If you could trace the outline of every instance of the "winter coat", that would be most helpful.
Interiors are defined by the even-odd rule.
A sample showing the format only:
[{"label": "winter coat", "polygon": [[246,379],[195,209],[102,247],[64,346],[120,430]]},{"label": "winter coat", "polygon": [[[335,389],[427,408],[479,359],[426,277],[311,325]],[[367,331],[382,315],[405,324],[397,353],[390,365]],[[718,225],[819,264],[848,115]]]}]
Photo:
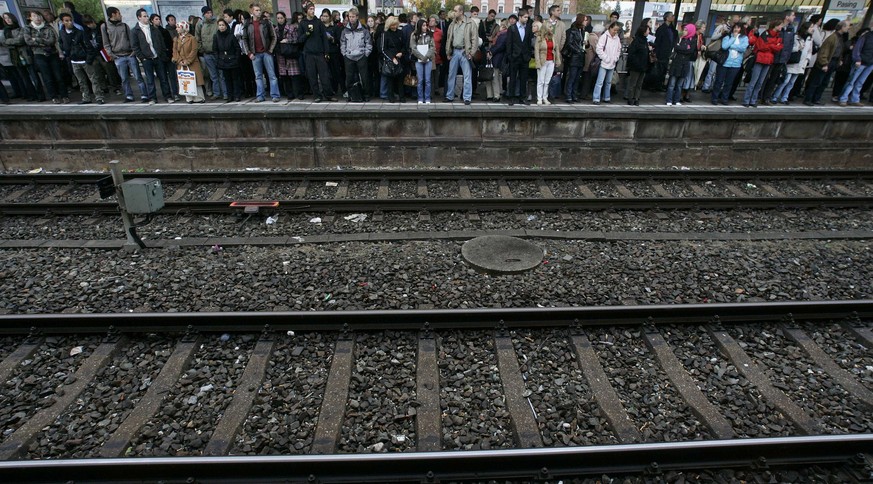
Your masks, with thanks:
[{"label": "winter coat", "polygon": [[443,45],[443,32],[439,28],[435,28],[432,33],[434,41],[436,54],[435,57],[435,65],[441,65],[443,62],[443,57],[441,53]]},{"label": "winter coat", "polygon": [[[548,44],[544,37],[537,37],[534,51],[535,62],[537,69],[542,68],[545,64],[548,54]],[[554,57],[555,69],[556,69],[562,65],[562,60],[558,43],[553,40],[552,52]]]},{"label": "winter coat", "polygon": [[822,43],[821,47],[817,54],[816,63],[817,66],[822,67],[828,65],[833,58],[838,58],[841,56],[843,48],[843,42],[841,36],[835,32],[829,34]]},{"label": "winter coat", "polygon": [[18,64],[18,58],[13,59],[12,55],[15,49],[11,49],[5,45],[5,33],[2,31],[0,31],[0,65],[6,67],[10,67]]},{"label": "winter coat", "polygon": [[648,41],[645,35],[636,35],[628,48],[627,59],[627,67],[629,72],[645,72],[648,70],[649,62],[649,56]]},{"label": "winter coat", "polygon": [[789,24],[779,33],[783,44],[783,48],[779,55],[775,56],[774,63],[787,64],[791,54],[794,50],[796,36],[796,32],[793,25]]},{"label": "winter coat", "polygon": [[255,25],[253,20],[249,20],[242,28],[243,54],[247,55],[256,53],[256,48],[255,35],[259,35],[266,54],[272,54],[275,48],[277,41],[273,26],[262,17],[259,21],[259,28],[256,33]]},{"label": "winter coat", "polygon": [[506,57],[507,34],[509,30],[504,30],[498,34],[493,43],[490,44],[489,49],[492,55],[491,62],[494,68],[505,70],[505,66],[504,65]]},{"label": "winter coat", "polygon": [[108,20],[101,28],[101,33],[103,42],[103,46],[111,58],[129,56],[133,54],[133,50],[130,39],[131,36],[130,27],[123,22],[114,23]]},{"label": "winter coat", "polygon": [[764,65],[773,65],[776,54],[780,53],[783,47],[782,39],[775,30],[770,30],[755,38],[755,62]]},{"label": "winter coat", "polygon": [[[415,34],[411,35],[409,49],[411,54],[418,60],[426,63],[434,60],[435,54],[435,45],[433,37],[430,33],[422,35],[417,42],[415,38]],[[418,49],[418,45],[422,45],[427,46],[428,49],[425,55],[421,54]]]},{"label": "winter coat", "polygon": [[58,36],[57,32],[49,24],[44,24],[44,28],[38,29],[30,25],[24,28],[24,36],[26,44],[30,46],[34,55],[57,56]]},{"label": "winter coat", "polygon": [[24,37],[24,29],[20,28],[4,28],[4,44],[10,48],[10,57],[17,66],[22,58],[27,64],[33,64],[32,53],[26,43]]},{"label": "winter coat", "polygon": [[564,63],[565,63],[572,67],[583,67],[585,63],[585,53],[584,34],[581,29],[575,28],[569,28],[567,32],[565,44],[566,49],[569,53],[569,59],[563,59]]},{"label": "winter coat", "polygon": [[166,60],[171,59],[173,54],[173,41],[174,37],[171,35],[170,30],[163,27],[157,27],[162,39],[165,48],[166,56]]},{"label": "winter coat", "polygon": [[323,55],[328,54],[330,48],[329,43],[324,25],[318,17],[314,17],[310,20],[305,18],[299,22],[299,31],[304,44],[304,53],[308,55]]},{"label": "winter coat", "polygon": [[585,58],[585,63],[583,67],[583,72],[589,72],[591,63],[597,56],[596,51],[596,47],[599,41],[597,34],[591,33],[586,34],[586,40],[587,46]]},{"label": "winter coat", "polygon": [[873,65],[873,36],[868,32],[863,35],[858,39],[856,41],[852,50],[852,62],[855,63],[860,62],[865,66]]},{"label": "winter coat", "polygon": [[721,47],[724,50],[728,51],[723,66],[726,68],[738,68],[742,66],[743,58],[745,52],[748,48],[749,44],[749,38],[745,35],[740,34],[737,38],[733,37],[733,35],[728,35],[722,38]]},{"label": "winter coat", "polygon": [[238,42],[229,29],[224,32],[218,32],[213,37],[212,45],[210,50],[216,54],[216,64],[219,69],[234,69],[240,67],[240,62],[241,50]]},{"label": "winter coat", "polygon": [[801,52],[801,57],[799,63],[787,64],[786,69],[787,74],[795,74],[799,75],[804,73],[806,68],[808,65],[812,56],[812,49],[813,43],[811,38],[804,39],[798,36],[797,37],[794,42],[793,52]]},{"label": "winter coat", "polygon": [[[277,49],[280,49],[279,44],[281,41],[286,39],[292,44],[300,46],[299,29],[299,24],[291,24],[287,21],[285,24],[276,26]],[[277,55],[278,76],[295,76],[301,74],[300,63],[301,58],[293,58]]]},{"label": "winter coat", "polygon": [[692,56],[696,49],[696,40],[693,38],[682,38],[674,49],[674,55],[668,72],[671,77],[676,77],[681,79],[688,75],[688,71],[690,67],[690,63]]},{"label": "winter coat", "polygon": [[195,28],[195,37],[198,42],[198,52],[201,54],[210,54],[214,52],[213,47],[213,38],[218,32],[217,21],[214,17],[210,22],[204,18],[201,22],[198,22]]},{"label": "winter coat", "polygon": [[383,49],[383,54],[389,58],[394,58],[399,53],[405,53],[406,49],[404,45],[403,36],[401,30],[392,30],[388,29],[382,35],[382,44],[379,48]]},{"label": "winter coat", "polygon": [[561,51],[565,45],[568,27],[563,21],[559,19],[554,26],[551,23],[550,19],[545,19],[542,25],[542,28],[546,28],[552,30],[553,36],[553,41],[556,47],[557,51]]},{"label": "winter coat", "polygon": [[85,62],[89,64],[95,59],[97,52],[93,47],[90,42],[85,40],[85,32],[77,29],[74,27],[71,33],[67,33],[65,28],[60,31],[60,46],[64,56],[74,62]]},{"label": "winter coat", "polygon": [[670,57],[677,42],[678,35],[674,26],[663,22],[656,31],[655,50],[656,56],[659,62],[666,62]]},{"label": "winter coat", "polygon": [[163,61],[167,60],[166,55],[166,49],[163,42],[163,37],[157,28],[151,25],[146,26],[150,29],[150,34],[154,51],[153,53],[147,42],[146,36],[141,25],[137,24],[132,30],[131,42],[135,56],[141,61],[145,59],[155,59]]},{"label": "winter coat", "polygon": [[353,61],[357,61],[364,57],[368,57],[372,54],[373,47],[370,33],[367,27],[358,21],[355,25],[349,24],[342,31],[340,39],[340,51],[343,56]]},{"label": "winter coat", "polygon": [[[464,25],[462,30],[464,50],[465,54],[472,56],[478,48],[478,30],[475,24],[468,19],[465,18],[461,21]],[[457,22],[457,20],[452,22],[447,25],[448,34],[445,37],[446,52],[450,54],[454,52],[454,38]]]},{"label": "winter coat", "polygon": [[340,45],[342,33],[345,28],[341,25],[335,25],[331,26],[325,26],[325,32],[328,39],[328,53],[333,56],[340,56],[341,52]]},{"label": "winter coat", "polygon": [[197,85],[205,85],[204,79],[200,64],[197,49],[197,40],[192,35],[188,34],[183,37],[179,36],[174,40],[173,59],[179,70],[186,66],[196,74]]},{"label": "winter coat", "polygon": [[601,67],[607,70],[611,70],[615,68],[621,53],[621,39],[617,36],[611,36],[608,31],[605,31],[598,40],[596,48],[596,53],[601,60]]}]

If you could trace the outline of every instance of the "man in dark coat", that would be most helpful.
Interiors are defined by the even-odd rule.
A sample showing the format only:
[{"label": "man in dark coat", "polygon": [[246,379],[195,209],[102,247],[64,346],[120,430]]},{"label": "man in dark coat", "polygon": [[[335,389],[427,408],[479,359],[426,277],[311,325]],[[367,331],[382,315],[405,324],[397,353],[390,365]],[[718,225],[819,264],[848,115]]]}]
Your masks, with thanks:
[{"label": "man in dark coat", "polygon": [[663,17],[664,21],[657,29],[655,35],[655,54],[657,59],[657,63],[650,72],[651,76],[648,80],[651,89],[666,91],[664,84],[668,67],[673,50],[678,41],[678,35],[674,26],[675,17],[672,12],[666,12]]},{"label": "man in dark coat", "polygon": [[510,81],[508,91],[509,105],[514,105],[514,97],[524,104],[529,105],[527,98],[527,83],[529,64],[533,51],[533,37],[532,26],[529,21],[529,16],[526,10],[521,10],[518,17],[514,14],[510,16],[510,24],[514,19],[518,21],[509,27],[507,33],[506,60],[508,64]]},{"label": "man in dark coat", "polygon": [[145,75],[147,93],[142,102],[152,104],[157,103],[157,93],[155,81],[156,75],[160,82],[163,95],[168,103],[174,103],[173,93],[170,88],[165,68],[167,53],[163,37],[159,30],[149,22],[149,15],[145,9],[140,9],[136,12],[138,23],[131,30],[131,44],[134,54],[141,64]]}]

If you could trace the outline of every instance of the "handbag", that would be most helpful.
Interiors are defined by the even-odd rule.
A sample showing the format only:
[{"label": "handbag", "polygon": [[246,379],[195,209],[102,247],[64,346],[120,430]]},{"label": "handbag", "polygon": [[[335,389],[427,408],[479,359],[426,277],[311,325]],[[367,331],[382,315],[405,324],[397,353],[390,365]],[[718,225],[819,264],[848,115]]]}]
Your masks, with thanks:
[{"label": "handbag", "polygon": [[404,77],[404,81],[403,82],[405,86],[414,87],[418,86],[418,81],[417,76],[411,73],[409,73]]},{"label": "handbag", "polygon": [[300,57],[300,50],[299,45],[291,43],[283,43],[279,42],[279,54],[283,57],[291,59],[296,59]]},{"label": "handbag", "polygon": [[181,66],[177,71],[178,86],[180,95],[198,97],[197,86],[196,72],[187,69],[187,66]]},{"label": "handbag", "polygon": [[487,64],[479,68],[478,75],[478,79],[481,81],[489,81],[493,80],[494,74],[494,69],[493,65],[489,59]]},{"label": "handbag", "polygon": [[790,55],[787,64],[796,64],[800,63],[802,56],[802,52],[803,51],[799,50],[797,51],[793,51]]},{"label": "handbag", "polygon": [[721,39],[713,39],[710,43],[706,45],[706,52],[705,57],[713,59],[721,49]]}]

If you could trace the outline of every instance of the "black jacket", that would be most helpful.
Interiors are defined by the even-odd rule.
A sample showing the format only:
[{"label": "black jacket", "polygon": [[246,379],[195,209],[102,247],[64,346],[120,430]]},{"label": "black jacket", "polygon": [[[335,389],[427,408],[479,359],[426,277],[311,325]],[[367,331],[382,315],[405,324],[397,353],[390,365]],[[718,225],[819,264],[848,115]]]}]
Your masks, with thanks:
[{"label": "black jacket", "polygon": [[233,69],[239,67],[240,57],[242,54],[239,42],[229,29],[224,32],[217,31],[213,39],[213,51],[217,57],[216,64],[219,69]]},{"label": "black jacket", "polygon": [[696,38],[682,38],[675,48],[675,55],[669,69],[669,75],[678,78],[683,78],[687,75],[690,68],[689,63],[692,59],[692,57],[696,51]]},{"label": "black jacket", "polygon": [[585,36],[581,29],[572,27],[567,30],[565,45],[570,57],[564,59],[564,64],[573,67],[584,67],[585,59]]},{"label": "black jacket", "polygon": [[508,35],[506,52],[507,62],[512,63],[519,63],[528,64],[533,55],[533,43],[532,22],[528,21],[524,26],[525,32],[525,37],[523,41],[520,36],[518,28],[520,24],[517,24],[508,28]]},{"label": "black jacket", "polygon": [[136,58],[140,60],[149,59],[157,59],[163,61],[168,60],[166,48],[163,37],[156,27],[149,25],[150,32],[152,43],[154,50],[157,55],[154,55],[147,42],[145,34],[138,23],[131,31],[131,45]]},{"label": "black jacket", "polygon": [[394,31],[389,29],[384,32],[382,36],[383,44],[379,46],[384,48],[384,53],[387,57],[391,58],[395,57],[397,53],[403,53],[406,51],[402,32],[399,29]]},{"label": "black jacket", "polygon": [[62,27],[60,30],[59,41],[61,49],[65,57],[72,61],[79,62],[84,61],[90,64],[95,58],[97,54],[97,50],[92,46],[90,41],[86,41],[85,32],[74,27],[70,33],[67,33],[66,29]]},{"label": "black jacket", "polygon": [[631,72],[647,72],[649,62],[648,43],[646,36],[636,35],[628,48],[627,57],[627,69]]},{"label": "black jacket", "polygon": [[158,28],[164,43],[165,49],[167,53],[167,60],[172,59],[173,53],[173,38],[171,32],[167,29],[162,26]]},{"label": "black jacket", "polygon": [[678,35],[674,27],[665,23],[663,23],[656,31],[655,50],[656,56],[659,62],[666,62],[670,59],[673,49],[676,44],[678,39]]},{"label": "black jacket", "polygon": [[321,55],[328,54],[330,50],[329,42],[324,25],[318,17],[314,17],[310,20],[305,18],[300,21],[299,34],[303,40],[304,45],[303,50],[304,54]]}]

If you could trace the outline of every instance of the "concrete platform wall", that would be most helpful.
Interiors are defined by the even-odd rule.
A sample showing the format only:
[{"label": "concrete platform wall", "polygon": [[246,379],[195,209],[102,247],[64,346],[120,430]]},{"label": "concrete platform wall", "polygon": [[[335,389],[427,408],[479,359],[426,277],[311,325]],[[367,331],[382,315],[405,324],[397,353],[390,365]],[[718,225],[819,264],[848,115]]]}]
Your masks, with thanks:
[{"label": "concrete platform wall", "polygon": [[130,168],[173,170],[236,169],[248,167],[274,168],[393,167],[655,168],[677,166],[696,168],[854,168],[870,167],[873,155],[873,110],[811,110],[800,115],[774,109],[728,109],[721,111],[640,110],[607,108],[599,110],[517,108],[410,110],[364,109],[239,111],[229,107],[213,106],[200,120],[191,119],[197,110],[135,113],[121,109],[93,114],[66,113],[20,116],[13,112],[0,113],[0,166],[6,170],[35,168],[76,170],[103,169],[109,159],[121,159]]}]

